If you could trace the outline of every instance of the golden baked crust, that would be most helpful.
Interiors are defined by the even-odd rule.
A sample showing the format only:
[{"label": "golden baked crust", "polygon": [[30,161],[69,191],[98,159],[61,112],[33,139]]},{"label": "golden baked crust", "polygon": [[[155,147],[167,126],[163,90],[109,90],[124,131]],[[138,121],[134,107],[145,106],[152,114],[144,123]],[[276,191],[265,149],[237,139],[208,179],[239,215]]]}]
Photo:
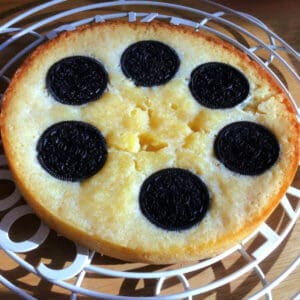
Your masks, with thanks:
[{"label": "golden baked crust", "polygon": [[[48,225],[69,238],[107,255],[127,260],[154,263],[170,263],[200,259],[217,254],[242,240],[263,222],[276,206],[290,184],[297,169],[299,157],[299,126],[292,105],[276,83],[261,67],[235,48],[212,36],[183,27],[157,22],[149,23],[133,23],[115,21],[83,26],[74,31],[64,33],[37,48],[16,73],[4,96],[1,115],[1,135],[9,165],[19,187],[33,209]],[[177,167],[191,170],[202,178],[209,190],[211,198],[210,209],[202,222],[185,231],[166,231],[152,224],[140,213],[137,200],[139,189],[145,178],[158,170],[169,167]],[[109,154],[107,162],[102,170],[92,177],[80,183],[61,181],[48,174],[39,164],[36,157],[36,144],[43,131],[53,124],[65,120],[78,120],[90,123],[99,128],[106,138]],[[279,159],[273,167],[261,175],[252,177],[240,175],[230,171],[217,161],[213,153],[213,142],[218,131],[226,125],[236,121],[254,121],[267,127],[275,134],[281,146]],[[54,100],[46,88],[45,79],[48,69],[60,59],[76,55],[84,55],[93,57],[101,61],[109,74],[109,84],[107,90],[100,100],[77,106],[64,105]],[[225,111],[205,109],[193,99],[188,88],[188,80],[191,72],[197,65],[211,61],[217,61],[232,65],[243,72],[250,82],[250,97],[244,104]],[[151,88],[138,88],[123,75],[119,63],[123,51],[132,43],[149,39],[155,39],[175,48],[181,60],[181,66],[173,79],[163,86]]]}]

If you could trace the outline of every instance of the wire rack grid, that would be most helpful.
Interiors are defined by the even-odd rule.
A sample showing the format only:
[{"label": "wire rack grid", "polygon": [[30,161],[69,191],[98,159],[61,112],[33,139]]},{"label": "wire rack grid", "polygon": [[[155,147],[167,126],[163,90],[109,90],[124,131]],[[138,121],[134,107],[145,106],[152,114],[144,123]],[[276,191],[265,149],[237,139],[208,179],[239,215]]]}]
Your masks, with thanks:
[{"label": "wire rack grid", "polygon": [[[267,221],[255,232],[240,244],[216,257],[184,266],[178,265],[149,272],[144,270],[148,267],[141,268],[137,271],[132,267],[124,268],[121,263],[115,267],[98,265],[95,261],[97,254],[79,245],[74,245],[75,256],[68,266],[57,269],[52,269],[44,263],[32,264],[23,254],[35,252],[43,245],[51,233],[50,229],[40,222],[33,235],[21,241],[12,240],[9,233],[14,223],[24,216],[33,214],[32,210],[21,200],[21,196],[16,187],[0,201],[0,249],[20,266],[37,277],[70,292],[70,299],[75,300],[79,294],[102,299],[136,299],[136,296],[109,293],[89,287],[84,287],[85,280],[90,275],[101,278],[118,278],[122,280],[140,280],[152,282],[153,294],[139,295],[146,299],[162,300],[167,299],[193,299],[194,296],[210,292],[235,280],[250,272],[254,272],[261,283],[261,288],[251,295],[249,299],[254,300],[264,296],[268,300],[272,299],[272,290],[300,265],[300,256],[296,257],[273,281],[268,281],[260,265],[282,242],[291,231],[300,214],[300,191],[296,186],[291,186],[282,200],[280,206],[282,217],[287,220],[281,228],[273,228]],[[0,27],[0,36],[4,37],[0,46],[0,51],[5,57],[5,64],[0,67],[0,93],[4,92],[10,81],[12,75],[26,55],[38,45],[63,31],[74,30],[77,26],[93,22],[102,22],[113,19],[126,19],[130,22],[150,22],[157,19],[176,25],[183,25],[210,32],[229,42],[246,53],[272,75],[287,94],[295,108],[298,109],[294,99],[296,92],[289,87],[300,82],[298,73],[288,60],[287,55],[299,59],[300,55],[259,20],[247,14],[239,12],[207,0],[199,1],[197,8],[175,3],[152,1],[114,1],[80,5],[75,1],[54,0],[37,6],[11,19]],[[239,255],[243,262],[230,273],[208,281],[194,284],[193,277],[234,255]],[[0,274],[0,282],[13,292],[25,299],[36,299],[36,298]],[[7,167],[5,155],[0,155],[0,180],[14,181]],[[171,279],[175,279],[177,285],[181,285],[181,292],[166,292],[164,287]],[[259,236],[263,236],[262,241],[249,249],[248,244]],[[69,2],[70,8],[61,9],[60,4]],[[19,48],[17,52],[11,53],[11,47]],[[30,19],[37,14],[42,17]]]}]

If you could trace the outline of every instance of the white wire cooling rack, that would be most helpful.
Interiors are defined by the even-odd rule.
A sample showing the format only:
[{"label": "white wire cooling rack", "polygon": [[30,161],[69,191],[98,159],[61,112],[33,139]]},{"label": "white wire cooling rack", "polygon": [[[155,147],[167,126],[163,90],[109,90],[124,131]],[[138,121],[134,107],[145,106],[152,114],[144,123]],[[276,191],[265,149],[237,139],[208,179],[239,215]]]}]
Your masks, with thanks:
[{"label": "white wire cooling rack", "polygon": [[[103,263],[103,257],[79,245],[75,245],[75,254],[70,263],[59,268],[50,268],[41,259],[34,263],[29,258],[40,256],[39,251],[52,233],[48,227],[40,222],[32,236],[21,241],[11,240],[10,232],[15,223],[24,216],[33,214],[32,210],[24,203],[16,187],[11,190],[10,194],[0,200],[0,249],[21,267],[41,280],[69,291],[70,299],[74,300],[80,295],[103,299],[153,299],[158,300],[169,299],[193,299],[195,295],[205,294],[241,278],[250,272],[255,273],[261,285],[248,299],[254,300],[265,296],[267,300],[272,300],[272,290],[300,265],[300,256],[292,259],[287,268],[269,282],[260,264],[278,247],[291,231],[300,214],[300,190],[294,186],[290,186],[280,205],[267,221],[254,233],[240,244],[216,257],[191,264],[159,267],[131,264],[123,262]],[[238,47],[268,71],[278,82],[290,98],[293,105],[297,108],[294,98],[296,92],[292,87],[300,83],[299,75],[286,57],[299,59],[300,55],[258,19],[244,13],[238,12],[210,1],[199,1],[197,7],[189,7],[173,1],[172,3],[152,1],[112,1],[83,5],[78,1],[55,0],[39,5],[13,18],[0,27],[0,52],[5,59],[5,64],[0,67],[0,92],[4,93],[12,75],[27,54],[45,40],[53,38],[61,31],[72,30],[80,25],[92,22],[104,22],[111,19],[127,19],[131,22],[150,22],[157,19],[177,25],[181,24],[210,32]],[[220,276],[205,276],[207,271],[232,256],[238,257],[238,267],[228,269]],[[0,274],[0,282],[14,293],[25,299],[38,299],[33,296]],[[122,288],[125,281],[127,286],[135,286],[141,280],[151,288],[145,289],[145,294],[131,295],[122,294]],[[84,284],[92,278],[101,282],[107,279],[120,281],[120,289],[115,292],[101,289],[101,284]],[[13,182],[12,177],[8,169],[4,155],[0,155],[0,181]],[[281,226],[272,226],[270,222],[274,213],[278,213],[280,209],[281,220],[285,220]],[[181,285],[180,292],[174,292],[171,288],[172,284]],[[18,51],[11,51],[12,47]]]}]

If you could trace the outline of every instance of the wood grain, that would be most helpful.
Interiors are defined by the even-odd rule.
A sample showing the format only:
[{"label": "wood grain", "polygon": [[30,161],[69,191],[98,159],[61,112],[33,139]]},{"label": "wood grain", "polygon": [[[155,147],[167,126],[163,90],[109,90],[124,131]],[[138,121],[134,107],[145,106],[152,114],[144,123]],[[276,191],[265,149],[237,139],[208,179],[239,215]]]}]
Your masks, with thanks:
[{"label": "wood grain", "polygon": [[[218,3],[226,5],[234,9],[248,13],[260,19],[294,48],[300,51],[300,0],[283,0],[273,1],[269,0],[247,1],[219,0]],[[0,251],[0,274],[6,277],[18,286],[39,299],[68,299],[68,293],[63,289],[41,280],[37,277],[28,273],[20,267],[2,251]],[[274,280],[300,253],[300,223],[299,220],[288,238],[266,259],[260,265],[266,276],[268,281]],[[52,232],[46,242],[38,252],[39,257],[34,253],[20,255],[36,266],[41,261],[54,268],[60,268],[72,261],[72,244],[63,238],[59,238]],[[89,275],[85,283],[85,288],[94,288],[101,285],[101,292],[120,294],[130,296],[152,295],[155,281],[150,282],[119,280],[111,278],[101,278]],[[195,296],[193,300],[210,299],[237,299],[244,299],[262,287],[260,281],[254,272],[250,272],[230,284],[203,295]],[[198,286],[201,282],[221,277],[240,268],[244,262],[240,256],[236,255],[196,274],[189,274],[192,287]],[[0,0],[0,25],[24,11],[46,1],[30,0],[26,1],[18,0]],[[300,269],[299,267],[273,291],[273,300],[294,299],[298,293],[299,300],[300,284]],[[169,269],[173,266],[149,266],[138,264],[125,264],[119,261],[97,255],[94,259],[94,263],[117,269],[127,269],[152,272],[158,270]],[[34,231],[39,221],[34,217],[27,216],[20,224],[15,225],[13,235],[16,240],[24,238],[20,229],[26,224],[28,230]],[[277,228],[284,227],[285,220],[279,207],[270,220],[270,225]],[[26,26],[54,13],[51,8],[31,17],[22,25]],[[165,292],[177,292],[181,290],[180,285],[174,280],[166,281]],[[20,299],[0,284],[0,299]],[[102,1],[81,1],[73,0],[59,6],[65,8],[69,8],[74,5],[94,3]],[[299,83],[293,83],[291,87],[297,95],[297,102],[300,106]],[[0,200],[10,188],[0,183]],[[299,72],[299,61],[291,57],[287,57]],[[198,6],[197,0],[181,1],[185,5]],[[6,58],[4,54],[0,54],[0,65],[3,65]],[[300,188],[300,176],[299,171],[296,178],[296,185]],[[252,242],[249,247],[255,247],[255,243],[260,243],[259,239]],[[0,35],[0,42],[8,38]],[[9,51],[17,51],[17,48],[10,48]],[[88,299],[82,296],[77,299]],[[298,201],[294,200],[295,206]],[[111,10],[117,11],[117,8]]]}]

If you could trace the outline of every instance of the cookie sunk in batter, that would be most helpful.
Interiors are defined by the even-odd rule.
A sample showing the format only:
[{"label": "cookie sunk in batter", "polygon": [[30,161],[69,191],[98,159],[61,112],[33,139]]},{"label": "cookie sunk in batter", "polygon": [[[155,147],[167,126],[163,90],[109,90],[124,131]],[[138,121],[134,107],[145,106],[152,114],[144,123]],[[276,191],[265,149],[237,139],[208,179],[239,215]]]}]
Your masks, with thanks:
[{"label": "cookie sunk in batter", "polygon": [[121,64],[122,70],[125,76],[133,80],[136,86],[150,87],[164,84],[173,78],[179,67],[180,61],[174,49],[161,42],[152,40],[144,40],[131,45],[123,52],[121,59]]},{"label": "cookie sunk in batter", "polygon": [[280,151],[280,146],[275,136],[268,129],[261,125],[250,122],[242,121],[240,122],[232,123],[223,128],[217,135],[214,145],[215,156],[229,169],[240,174],[253,176],[262,174],[274,165],[278,159]]},{"label": "cookie sunk in batter", "polygon": [[54,98],[56,100],[64,104],[73,105],[81,105],[98,99],[103,93],[107,86],[108,80],[108,76],[102,64],[98,61],[90,57],[84,56],[71,56],[61,60],[52,65],[47,74],[46,81],[48,91]]},{"label": "cookie sunk in batter", "polygon": [[4,96],[0,120],[2,140],[9,166],[25,199],[43,221],[61,234],[100,253],[125,260],[161,264],[166,264],[203,259],[216,255],[239,243],[265,221],[278,204],[293,179],[299,161],[299,126],[294,109],[287,96],[267,72],[243,53],[221,40],[200,30],[158,22],[107,21],[83,26],[71,32],[64,32],[37,48],[15,74]]},{"label": "cookie sunk in batter", "polygon": [[159,227],[166,230],[186,230],[199,223],[205,215],[209,205],[209,194],[206,186],[198,176],[187,170],[175,168],[161,170],[153,174],[145,180],[141,188],[139,196],[139,202],[141,210],[147,219],[154,224]]},{"label": "cookie sunk in batter", "polygon": [[232,108],[245,100],[249,94],[249,84],[247,78],[237,69],[227,64],[216,62],[208,62],[210,63],[201,64],[192,71],[189,86],[191,92],[193,96],[200,104],[213,109],[219,109]]},{"label": "cookie sunk in batter", "polygon": [[86,123],[75,121],[62,121],[64,122],[57,123],[46,129],[40,138],[37,144],[37,158],[43,168],[53,176],[58,179],[68,181],[82,181],[96,174],[103,166],[107,158],[107,147],[104,137],[98,129]]}]

